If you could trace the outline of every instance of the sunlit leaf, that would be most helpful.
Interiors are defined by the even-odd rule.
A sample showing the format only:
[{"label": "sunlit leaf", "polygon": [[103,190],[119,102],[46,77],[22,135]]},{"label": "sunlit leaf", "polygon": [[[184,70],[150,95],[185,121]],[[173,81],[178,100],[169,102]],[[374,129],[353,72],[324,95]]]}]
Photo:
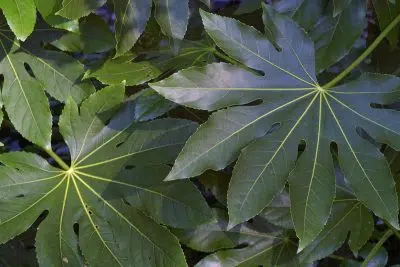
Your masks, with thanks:
[{"label": "sunlit leaf", "polygon": [[15,34],[17,38],[23,41],[31,34],[34,28],[36,21],[36,9],[34,0],[21,0],[17,1],[13,0],[2,0],[0,3],[0,8],[7,20],[7,22],[11,29]]}]

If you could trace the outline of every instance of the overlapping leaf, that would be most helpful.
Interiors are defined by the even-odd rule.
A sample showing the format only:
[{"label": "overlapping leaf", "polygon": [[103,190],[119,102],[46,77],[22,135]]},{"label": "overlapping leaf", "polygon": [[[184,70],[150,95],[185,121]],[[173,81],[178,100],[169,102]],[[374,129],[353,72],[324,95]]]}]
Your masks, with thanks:
[{"label": "overlapping leaf", "polygon": [[209,63],[214,59],[213,52],[213,48],[209,41],[201,41],[197,42],[185,41],[181,43],[181,50],[179,54],[175,55],[169,47],[163,49],[159,51],[154,51],[141,53],[140,57],[145,57],[145,60],[135,61],[135,56],[133,55],[130,57],[127,55],[106,61],[104,64],[96,68],[90,70],[85,74],[85,78],[93,77],[105,84],[118,84],[125,80],[127,85],[137,85],[154,79],[163,74],[169,74],[175,71],[191,66],[200,66]]},{"label": "overlapping leaf", "polygon": [[[318,73],[324,70],[347,55],[356,41],[361,36],[366,23],[365,17],[366,11],[365,1],[361,0],[356,0],[352,1],[346,0],[332,0],[328,1],[314,0],[306,0],[292,1],[282,0],[273,3],[273,6],[278,12],[283,13],[291,17],[304,29],[310,34],[311,39],[315,42],[316,56],[316,69]],[[269,29],[271,26],[266,25]]]},{"label": "overlapping leaf", "polygon": [[[369,139],[373,138],[379,142],[386,143],[396,149],[400,148],[398,112],[388,108],[377,108],[376,104],[389,105],[400,97],[400,79],[393,76],[366,73],[353,82],[331,88],[320,87],[315,76],[314,44],[301,29],[289,18],[275,14],[273,18],[277,31],[276,40],[279,50],[258,31],[235,20],[203,12],[203,22],[207,32],[221,49],[236,60],[265,74],[259,76],[232,65],[221,63],[183,70],[160,82],[152,85],[154,89],[172,101],[191,107],[210,111],[225,108],[214,113],[189,140],[178,157],[166,180],[182,179],[196,176],[208,169],[220,170],[238,158],[228,192],[228,208],[232,227],[260,213],[288,181],[290,185],[291,212],[296,232],[300,240],[300,250],[315,239],[327,221],[335,194],[335,179],[331,148],[332,143],[337,144],[339,162],[350,186],[359,200],[378,215],[398,228],[398,209],[397,198],[393,179],[384,156]],[[298,145],[305,143],[305,150],[298,156]],[[252,102],[262,99],[262,103]],[[252,105],[240,106],[248,103]]]},{"label": "overlapping leaf", "polygon": [[276,227],[263,223],[244,223],[228,230],[228,223],[226,213],[220,210],[216,210],[217,222],[212,222],[200,226],[195,229],[173,229],[173,233],[177,236],[182,243],[189,247],[198,251],[207,252],[214,252],[201,260],[196,266],[198,267],[217,266],[225,267],[238,266],[298,266],[298,262],[296,256],[296,244],[287,233]]},{"label": "overlapping leaf", "polygon": [[195,124],[186,120],[164,119],[142,122],[134,111],[135,100],[128,103],[114,116],[115,110],[120,104],[124,96],[124,86],[119,85],[103,89],[85,100],[79,108],[71,97],[67,102],[59,122],[60,130],[71,152],[71,167],[64,166],[64,170],[53,167],[38,155],[24,152],[5,153],[0,156],[0,161],[5,165],[0,168],[2,178],[0,182],[3,191],[0,203],[0,241],[4,242],[24,231],[44,212],[48,211],[47,216],[39,226],[36,238],[36,251],[40,266],[120,266],[186,266],[184,256],[177,240],[166,228],[156,223],[158,222],[176,227],[193,227],[210,219],[211,215],[201,195],[191,182],[167,183],[161,182],[169,170],[168,164],[173,161],[186,139],[196,128]]},{"label": "overlapping leaf", "polygon": [[60,101],[64,101],[70,96],[78,102],[87,97],[94,89],[92,85],[86,82],[81,83],[80,78],[83,74],[84,69],[83,65],[71,57],[62,53],[56,51],[46,50],[41,47],[41,42],[50,42],[61,34],[56,30],[40,24],[24,44],[19,43],[4,22],[0,32],[0,72],[4,77],[4,82],[2,90],[2,97],[5,108],[11,121],[17,130],[28,140],[42,147],[49,147],[51,134],[51,115],[45,91],[53,97]]},{"label": "overlapping leaf", "polygon": [[[113,0],[116,16],[116,21],[115,25],[117,45],[117,56],[121,55],[128,51],[133,46],[145,29],[147,22],[151,16],[152,0],[142,0],[138,1],[130,0]],[[171,0],[167,1],[163,0],[153,0],[155,7],[155,17],[160,26],[163,33],[172,38],[183,39],[186,32],[189,18],[189,0]]]}]

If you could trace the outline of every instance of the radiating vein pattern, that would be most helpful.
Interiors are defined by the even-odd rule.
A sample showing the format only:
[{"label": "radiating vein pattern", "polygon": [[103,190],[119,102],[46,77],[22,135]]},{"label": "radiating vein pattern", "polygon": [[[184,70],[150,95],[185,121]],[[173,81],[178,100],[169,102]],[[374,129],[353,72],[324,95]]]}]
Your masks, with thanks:
[{"label": "radiating vein pattern", "polygon": [[289,18],[276,13],[268,5],[263,5],[263,12],[273,17],[275,35],[273,40],[253,28],[231,18],[226,18],[205,12],[201,14],[206,31],[219,47],[229,56],[251,68],[263,72],[259,76],[243,68],[225,63],[215,63],[202,67],[194,67],[183,70],[159,82],[151,84],[152,88],[170,100],[192,108],[214,111],[207,121],[191,136],[178,156],[166,180],[171,181],[198,176],[208,169],[219,170],[236,161],[229,186],[227,199],[230,225],[232,227],[253,217],[267,207],[284,186],[289,183],[291,214],[297,235],[300,239],[299,251],[315,240],[327,223],[335,196],[335,170],[332,152],[337,148],[338,159],[347,183],[357,198],[377,215],[390,222],[394,227],[398,227],[398,206],[394,182],[385,158],[376,146],[376,141],[400,149],[400,125],[398,111],[390,108],[391,104],[400,98],[400,79],[390,75],[365,74],[353,81],[327,90],[318,84],[315,72],[314,45],[307,35]]}]

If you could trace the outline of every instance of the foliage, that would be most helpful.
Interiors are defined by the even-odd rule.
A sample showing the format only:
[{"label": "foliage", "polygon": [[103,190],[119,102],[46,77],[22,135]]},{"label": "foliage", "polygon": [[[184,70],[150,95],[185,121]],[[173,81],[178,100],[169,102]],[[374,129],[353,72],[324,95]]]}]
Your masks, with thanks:
[{"label": "foliage", "polygon": [[400,244],[399,207],[399,156],[400,144],[399,103],[400,97],[399,56],[400,1],[328,0],[308,0],[240,1],[223,7],[218,1],[200,0],[5,0],[0,2],[0,61],[1,87],[0,116],[4,145],[0,154],[0,263],[5,266],[315,266],[381,266],[400,263],[397,249]]}]

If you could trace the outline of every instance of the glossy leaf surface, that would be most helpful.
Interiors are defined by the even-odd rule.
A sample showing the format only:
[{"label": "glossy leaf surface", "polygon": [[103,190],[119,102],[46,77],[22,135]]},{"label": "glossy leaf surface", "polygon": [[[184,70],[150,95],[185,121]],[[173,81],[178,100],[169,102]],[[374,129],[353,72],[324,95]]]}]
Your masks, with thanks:
[{"label": "glossy leaf surface", "polygon": [[[208,33],[222,50],[235,59],[254,69],[262,71],[264,75],[256,75],[238,67],[223,63],[211,64],[204,67],[187,69],[151,86],[172,101],[194,108],[210,110],[225,108],[214,113],[189,140],[178,157],[166,180],[174,180],[197,176],[208,169],[220,170],[237,159],[228,193],[228,209],[232,226],[252,218],[268,206],[288,180],[290,187],[291,212],[296,232],[300,240],[300,251],[314,240],[327,222],[335,194],[335,179],[332,155],[330,149],[332,141],[338,146],[339,162],[350,186],[359,200],[378,215],[398,228],[398,206],[394,182],[387,163],[382,153],[363,135],[363,131],[380,142],[389,144],[398,150],[400,127],[396,122],[397,110],[375,108],[371,103],[390,104],[399,98],[400,79],[393,76],[374,74],[366,74],[349,83],[327,89],[320,86],[315,76],[314,46],[308,36],[288,17],[275,15],[274,19],[278,32],[276,42],[279,46],[279,51],[258,31],[235,20],[203,12],[203,22]],[[305,149],[297,159],[298,146],[305,142]],[[259,99],[263,102],[245,106],[240,106]]]},{"label": "glossy leaf surface", "polygon": [[163,183],[163,179],[170,169],[166,164],[173,160],[187,138],[196,128],[195,124],[186,120],[172,119],[164,119],[141,123],[132,111],[132,101],[125,104],[121,111],[113,114],[124,98],[124,86],[120,85],[105,88],[85,100],[80,107],[69,97],[59,122],[60,130],[71,152],[71,168],[64,170],[53,167],[38,155],[24,152],[17,152],[2,154],[0,160],[4,165],[0,169],[2,175],[1,186],[6,189],[1,201],[1,218],[0,241],[4,242],[27,229],[43,211],[48,211],[48,215],[40,224],[36,238],[36,250],[40,266],[81,266],[85,264],[96,266],[186,266],[185,259],[177,239],[164,227],[155,222],[159,222],[176,227],[192,227],[211,219],[211,214],[200,194],[191,182]]}]

